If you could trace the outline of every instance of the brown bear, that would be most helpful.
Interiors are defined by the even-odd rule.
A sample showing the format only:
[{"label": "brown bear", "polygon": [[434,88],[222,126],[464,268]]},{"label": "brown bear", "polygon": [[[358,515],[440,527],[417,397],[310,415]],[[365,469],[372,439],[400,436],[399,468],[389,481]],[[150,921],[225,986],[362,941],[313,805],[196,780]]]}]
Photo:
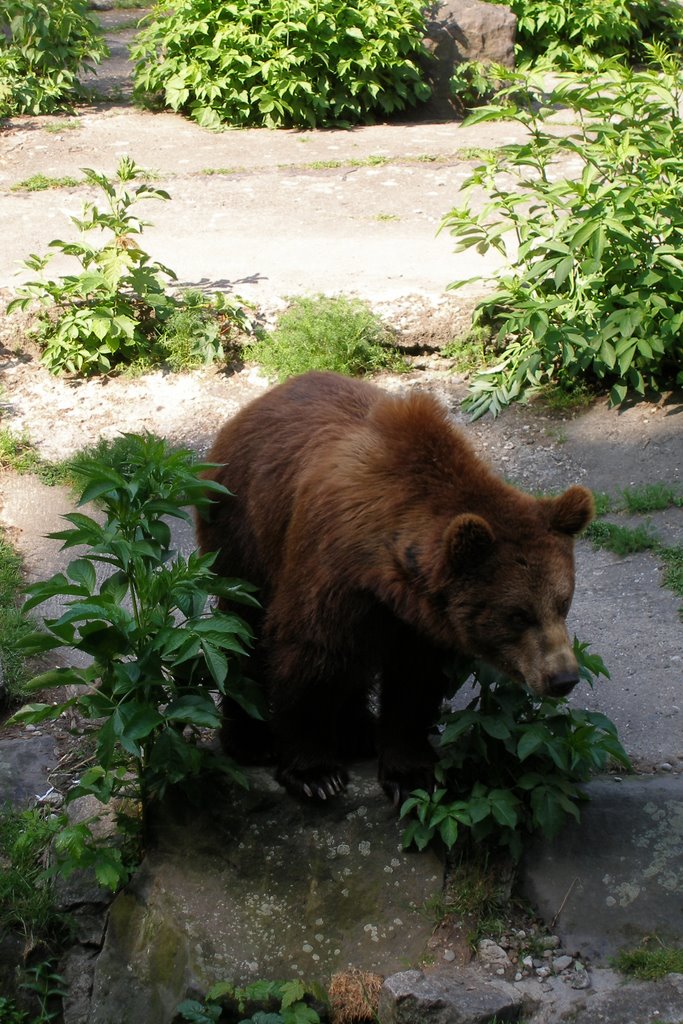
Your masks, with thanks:
[{"label": "brown bear", "polygon": [[[500,480],[478,456],[439,401],[426,394],[390,395],[373,385],[331,373],[312,372],[291,379],[254,400],[221,428],[208,458],[221,466],[208,473],[233,493],[217,500],[197,523],[201,550],[219,552],[214,568],[221,575],[242,577],[259,586],[263,612],[252,623],[257,642],[250,666],[267,691],[279,782],[292,794],[322,800],[341,792],[349,779],[343,762],[367,734],[368,694],[377,692],[375,735],[381,785],[397,803],[416,787],[431,787],[434,754],[428,739],[447,688],[443,660],[481,658],[538,695],[566,695],[578,681],[578,668],[565,624],[574,589],[573,539],[594,515],[591,491],[575,485],[556,498],[532,498]],[[231,736],[247,738],[246,721],[239,721]]]}]

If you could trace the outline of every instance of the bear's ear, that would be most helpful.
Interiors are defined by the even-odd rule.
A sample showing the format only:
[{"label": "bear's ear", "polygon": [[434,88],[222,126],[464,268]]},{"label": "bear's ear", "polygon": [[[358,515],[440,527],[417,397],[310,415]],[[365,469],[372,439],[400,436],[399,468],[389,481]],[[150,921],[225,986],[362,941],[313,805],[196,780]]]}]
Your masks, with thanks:
[{"label": "bear's ear", "polygon": [[495,540],[493,531],[485,519],[477,515],[468,513],[455,516],[448,525],[444,534],[445,561],[451,573],[459,574],[478,567],[491,550]]},{"label": "bear's ear", "polygon": [[592,494],[587,488],[578,485],[571,487],[559,497],[548,500],[550,528],[558,532],[573,536],[581,532],[593,519],[595,512],[594,500]]}]

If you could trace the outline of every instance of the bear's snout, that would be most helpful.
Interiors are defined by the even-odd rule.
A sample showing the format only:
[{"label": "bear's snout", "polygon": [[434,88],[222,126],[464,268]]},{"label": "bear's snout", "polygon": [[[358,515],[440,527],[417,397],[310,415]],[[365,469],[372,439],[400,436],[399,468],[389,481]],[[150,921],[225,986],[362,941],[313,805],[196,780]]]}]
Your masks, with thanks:
[{"label": "bear's snout", "polygon": [[579,677],[578,672],[570,672],[564,671],[551,676],[546,683],[546,691],[549,696],[554,697],[563,697],[569,694],[579,681]]}]

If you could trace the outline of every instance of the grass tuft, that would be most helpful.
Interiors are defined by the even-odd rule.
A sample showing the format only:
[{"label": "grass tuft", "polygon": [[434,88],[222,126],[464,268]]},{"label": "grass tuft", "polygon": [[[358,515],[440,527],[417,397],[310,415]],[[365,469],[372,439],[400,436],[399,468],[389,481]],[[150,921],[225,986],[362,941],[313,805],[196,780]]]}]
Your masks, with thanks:
[{"label": "grass tuft", "polygon": [[52,838],[63,825],[63,820],[53,814],[47,815],[40,809],[36,808],[21,811],[13,808],[0,809],[0,862],[3,866],[0,876],[0,929],[19,928],[27,938],[30,949],[37,939],[44,939],[64,928],[64,920],[55,910],[51,883],[44,866]]},{"label": "grass tuft", "polygon": [[384,369],[402,369],[404,364],[397,352],[391,347],[389,332],[379,317],[362,301],[345,297],[318,296],[296,298],[281,317],[275,330],[246,348],[246,354],[262,366],[265,371],[281,380],[309,370],[329,370],[353,376],[374,372]]},{"label": "grass tuft", "polygon": [[76,187],[83,184],[83,179],[77,179],[69,176],[59,177],[51,177],[38,173],[11,186],[11,191],[23,191],[30,192],[71,187]]},{"label": "grass tuft", "polygon": [[664,510],[674,506],[683,506],[683,497],[676,486],[663,483],[655,483],[636,487],[623,489],[622,496],[628,512],[639,514]]},{"label": "grass tuft", "polygon": [[594,521],[587,529],[585,534],[592,542],[596,548],[603,548],[622,556],[656,548],[659,540],[648,526],[640,525],[632,528],[609,522],[601,521]]},{"label": "grass tuft", "polygon": [[30,473],[36,476],[46,485],[51,486],[63,483],[68,483],[70,478],[66,463],[51,463],[41,458],[26,435],[16,436],[8,428],[0,428],[0,470],[10,470],[22,474]]},{"label": "grass tuft", "polygon": [[617,969],[623,973],[644,980],[658,980],[670,973],[683,973],[683,949],[666,946],[662,944],[656,947],[643,946],[632,950],[621,950],[614,962]]}]

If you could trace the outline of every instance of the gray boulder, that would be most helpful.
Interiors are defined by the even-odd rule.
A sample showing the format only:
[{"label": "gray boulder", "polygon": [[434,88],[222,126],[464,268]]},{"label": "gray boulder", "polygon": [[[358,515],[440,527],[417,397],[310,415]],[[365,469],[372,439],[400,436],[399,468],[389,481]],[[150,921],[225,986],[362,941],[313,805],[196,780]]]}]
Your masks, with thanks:
[{"label": "gray boulder", "polygon": [[422,115],[442,120],[453,118],[462,114],[451,100],[449,82],[456,65],[471,61],[497,63],[510,68],[514,68],[514,50],[517,21],[516,17],[508,7],[479,0],[444,0],[427,9],[427,34],[424,44],[432,59],[425,64],[432,88],[432,96],[422,109]]},{"label": "gray boulder", "polygon": [[488,1024],[493,1020],[518,1020],[524,998],[510,983],[490,979],[484,983],[481,975],[473,969],[466,968],[457,970],[442,969],[429,973],[413,970],[402,972],[386,979],[381,993],[378,1016],[383,1024]]}]

